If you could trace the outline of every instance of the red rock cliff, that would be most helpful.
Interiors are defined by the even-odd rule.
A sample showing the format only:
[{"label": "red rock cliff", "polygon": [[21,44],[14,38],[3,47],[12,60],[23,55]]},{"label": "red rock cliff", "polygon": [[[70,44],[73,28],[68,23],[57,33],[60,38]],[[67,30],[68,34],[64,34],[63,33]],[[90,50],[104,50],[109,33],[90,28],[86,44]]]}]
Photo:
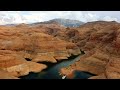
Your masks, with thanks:
[{"label": "red rock cliff", "polygon": [[119,65],[120,61],[120,41],[119,36],[120,38],[120,24],[116,22],[110,22],[99,21],[95,22],[91,22],[84,25],[82,25],[78,28],[75,29],[78,31],[79,31],[79,35],[77,37],[78,41],[75,41],[76,45],[82,50],[85,51],[85,55],[82,56],[81,59],[70,66],[66,68],[62,68],[61,71],[62,74],[66,74],[68,76],[72,74],[75,70],[83,71],[93,73],[91,74],[96,74],[96,76],[89,78],[92,79],[120,79],[120,69]]},{"label": "red rock cliff", "polygon": [[[45,29],[38,27],[40,28],[33,27],[27,26],[29,25],[21,24],[23,25],[11,26],[13,27],[1,26],[0,29],[0,65],[0,69],[8,72],[12,75],[16,77],[17,77],[29,74],[29,72],[39,72],[47,67],[46,65],[38,63],[36,62],[43,62],[43,61],[55,63],[59,60],[63,59],[67,59],[69,57],[73,54],[75,55],[80,54],[80,51],[78,47],[73,43],[67,42],[56,37],[56,38],[43,32]],[[27,61],[28,60],[30,61]]]}]

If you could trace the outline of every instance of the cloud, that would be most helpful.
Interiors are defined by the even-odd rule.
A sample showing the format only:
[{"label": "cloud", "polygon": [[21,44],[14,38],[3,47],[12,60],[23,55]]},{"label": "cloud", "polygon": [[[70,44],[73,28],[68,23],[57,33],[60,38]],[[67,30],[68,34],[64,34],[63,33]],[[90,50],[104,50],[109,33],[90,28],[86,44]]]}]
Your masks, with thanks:
[{"label": "cloud", "polygon": [[36,12],[32,11],[27,12],[30,14],[25,16],[28,20],[30,19],[32,21],[45,21],[56,18],[63,18],[68,19],[79,20],[85,22],[92,21],[96,21],[99,17],[95,14],[88,13],[84,13],[81,11],[43,11],[39,12],[35,11]]},{"label": "cloud", "polygon": [[85,14],[83,18],[85,18],[86,21],[85,22],[97,21],[100,17],[95,14],[88,13],[86,14]]},{"label": "cloud", "polygon": [[[112,17],[109,15],[102,16],[104,15],[102,14],[106,12],[102,12],[100,13],[99,11],[99,13],[94,11],[94,13],[91,11],[92,12],[88,11],[90,12],[84,11],[0,11],[0,25],[4,24],[8,24],[23,23],[31,23],[45,21],[56,18],[63,18],[68,19],[79,20],[85,22],[95,21],[100,20],[111,21],[116,20],[114,21],[118,21],[118,19],[112,16]],[[113,16],[113,13],[112,14]]]},{"label": "cloud", "polygon": [[1,11],[0,14],[0,23],[1,25],[6,24],[10,24],[21,23],[25,23],[25,18],[24,18],[22,14],[21,16],[21,12],[17,11]]},{"label": "cloud", "polygon": [[103,19],[103,20],[108,21],[119,21],[117,20],[119,19],[115,18],[109,16],[105,16]]}]

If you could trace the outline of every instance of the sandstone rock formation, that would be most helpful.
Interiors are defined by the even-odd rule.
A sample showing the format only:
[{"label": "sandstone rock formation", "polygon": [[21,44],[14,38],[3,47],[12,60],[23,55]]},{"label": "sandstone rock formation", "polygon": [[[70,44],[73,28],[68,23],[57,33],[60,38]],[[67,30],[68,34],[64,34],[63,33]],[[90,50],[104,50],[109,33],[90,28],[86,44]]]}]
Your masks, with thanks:
[{"label": "sandstone rock formation", "polygon": [[[120,69],[119,65],[120,61],[120,44],[119,46],[120,38],[119,40],[120,32],[120,24],[116,22],[108,22],[102,21],[98,21],[96,22],[92,22],[82,25],[78,28],[75,29],[79,31],[79,35],[77,37],[78,41],[74,41],[75,39],[72,40],[76,43],[76,45],[83,51],[85,51],[85,55],[82,56],[79,61],[78,61],[66,68],[62,68],[61,71],[62,74],[65,75],[69,76],[70,75],[76,70],[81,71],[85,71],[97,75],[89,78],[92,79],[120,79]],[[69,41],[71,39],[70,37]]]},{"label": "sandstone rock formation", "polygon": [[20,79],[16,77],[12,75],[10,75],[12,74],[8,72],[3,70],[0,70],[0,79]]},{"label": "sandstone rock formation", "polygon": [[85,54],[81,57],[79,61],[77,61],[73,64],[68,67],[64,68],[61,69],[61,74],[66,75],[70,78],[74,78],[73,72],[77,70],[78,71],[83,71],[91,73],[97,75],[89,78],[90,79],[120,79],[120,59],[120,24],[116,22],[113,22],[97,21],[95,22],[90,22],[80,26],[81,27],[73,28],[67,28],[58,24],[54,23],[50,24],[34,25],[30,25],[22,24],[15,26],[0,26],[0,65],[1,73],[5,73],[5,77],[1,76],[0,77],[1,78],[17,78],[17,77],[29,74],[29,72],[39,72],[44,69],[48,67],[47,66],[43,64],[39,64],[42,62],[47,62],[56,63],[60,60],[63,59],[67,59],[71,56],[80,54],[80,50],[85,52]]},{"label": "sandstone rock formation", "polygon": [[16,52],[15,51],[5,50],[0,50],[0,69],[4,70],[10,73],[12,73],[10,74],[17,77],[29,74],[29,72],[39,72],[47,67],[46,65],[41,64],[29,61],[27,61]]},{"label": "sandstone rock formation", "polygon": [[[47,67],[46,65],[38,63],[36,62],[44,62],[42,61],[48,62],[57,63],[57,61],[62,59],[66,59],[72,55],[80,54],[80,51],[78,47],[73,43],[68,42],[60,39],[58,37],[54,37],[51,35],[47,35],[50,33],[46,33],[49,31],[48,25],[43,25],[42,27],[34,26],[33,27],[25,24],[20,24],[22,25],[12,26],[0,26],[0,65],[0,69],[8,72],[12,75],[16,77],[18,77],[29,74],[29,72],[39,72]],[[51,28],[56,28],[55,25],[51,25]]]}]

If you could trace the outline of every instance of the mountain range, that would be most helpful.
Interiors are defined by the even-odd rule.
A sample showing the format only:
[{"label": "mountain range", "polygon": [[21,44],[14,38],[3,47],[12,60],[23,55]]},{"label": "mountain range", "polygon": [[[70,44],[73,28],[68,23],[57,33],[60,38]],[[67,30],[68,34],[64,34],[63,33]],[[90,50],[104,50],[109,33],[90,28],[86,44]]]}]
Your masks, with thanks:
[{"label": "mountain range", "polygon": [[47,21],[34,23],[32,25],[42,24],[46,24],[57,23],[62,25],[66,27],[79,27],[79,26],[84,24],[85,23],[77,20],[73,20],[67,19],[57,18],[59,19],[54,19]]}]

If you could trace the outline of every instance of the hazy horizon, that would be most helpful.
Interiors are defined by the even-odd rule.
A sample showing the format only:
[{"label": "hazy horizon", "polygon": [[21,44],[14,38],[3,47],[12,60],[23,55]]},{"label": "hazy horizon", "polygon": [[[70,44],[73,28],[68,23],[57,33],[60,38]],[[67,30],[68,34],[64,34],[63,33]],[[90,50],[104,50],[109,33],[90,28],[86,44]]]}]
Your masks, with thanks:
[{"label": "hazy horizon", "polygon": [[0,25],[11,24],[28,23],[26,24],[38,22],[42,22],[58,18],[66,19],[77,20],[81,21],[87,23],[85,22],[100,21],[115,21],[120,22],[120,11],[0,11]]}]

